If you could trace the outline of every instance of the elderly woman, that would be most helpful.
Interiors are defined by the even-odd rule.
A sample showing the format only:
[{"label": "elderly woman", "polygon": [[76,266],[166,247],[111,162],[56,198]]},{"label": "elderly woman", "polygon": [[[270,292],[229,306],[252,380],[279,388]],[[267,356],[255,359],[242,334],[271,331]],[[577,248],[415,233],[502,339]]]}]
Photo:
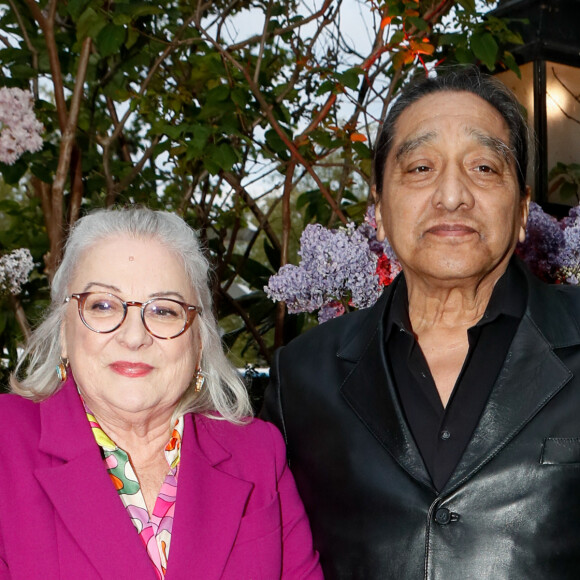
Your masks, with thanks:
[{"label": "elderly woman", "polygon": [[36,579],[198,578],[273,579],[322,578],[316,554],[313,550],[308,522],[286,462],[283,440],[275,428],[258,420],[249,420],[250,408],[244,387],[222,350],[207,283],[208,267],[193,231],[176,215],[144,209],[101,211],[80,219],[69,239],[61,265],[54,278],[50,311],[30,341],[11,385],[13,393],[0,398],[0,579]]}]

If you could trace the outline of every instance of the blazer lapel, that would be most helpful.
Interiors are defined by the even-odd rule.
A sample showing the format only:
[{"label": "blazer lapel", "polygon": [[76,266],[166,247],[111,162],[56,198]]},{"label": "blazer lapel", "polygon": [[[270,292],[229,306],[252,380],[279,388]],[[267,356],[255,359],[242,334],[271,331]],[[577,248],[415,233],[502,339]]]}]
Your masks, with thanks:
[{"label": "blazer lapel", "polygon": [[[189,579],[193,577],[211,580],[220,578],[235,541],[248,498],[254,485],[229,474],[224,470],[231,455],[211,434],[212,420],[193,415],[186,415],[174,522],[166,580]],[[214,426],[219,428],[219,422]]]},{"label": "blazer lapel", "polygon": [[389,302],[392,287],[389,287],[376,305],[368,310],[366,318],[355,336],[347,337],[337,355],[341,359],[351,361],[354,365],[341,386],[342,395],[365,426],[400,466],[414,478],[431,489],[434,489],[431,480],[406,421],[396,393],[393,379],[385,357],[383,325],[384,312]]},{"label": "blazer lapel", "polygon": [[496,382],[474,433],[455,471],[442,492],[448,492],[470,477],[507,445],[565,385],[572,377],[572,373],[554,353],[551,341],[547,340],[529,315],[524,315],[499,377]]},{"label": "blazer lapel", "polygon": [[[93,437],[74,383],[70,379],[57,394],[41,404],[41,450],[54,456],[53,467],[36,469],[35,475],[52,503],[56,512],[70,533],[73,540],[103,578],[155,578],[155,572],[147,556],[145,549],[110,480]],[[61,558],[68,559],[66,553]]]}]

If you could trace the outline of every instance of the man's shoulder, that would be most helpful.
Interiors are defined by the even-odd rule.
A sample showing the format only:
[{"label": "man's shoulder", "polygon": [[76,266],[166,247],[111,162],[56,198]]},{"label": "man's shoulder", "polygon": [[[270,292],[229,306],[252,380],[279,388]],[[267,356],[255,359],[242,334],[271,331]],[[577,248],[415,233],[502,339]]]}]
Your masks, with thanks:
[{"label": "man's shoulder", "polygon": [[384,300],[382,296],[377,303],[372,307],[355,311],[327,321],[307,331],[290,342],[282,351],[285,355],[294,355],[300,353],[317,357],[322,352],[326,353],[330,351],[336,352],[342,344],[346,344],[355,337],[370,332],[380,324],[384,310]]}]

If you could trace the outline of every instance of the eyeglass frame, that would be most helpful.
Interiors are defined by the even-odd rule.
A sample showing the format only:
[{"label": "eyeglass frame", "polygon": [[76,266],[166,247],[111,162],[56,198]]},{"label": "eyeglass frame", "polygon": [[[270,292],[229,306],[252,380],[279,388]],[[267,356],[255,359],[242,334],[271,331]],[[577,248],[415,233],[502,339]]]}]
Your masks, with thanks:
[{"label": "eyeglass frame", "polygon": [[[79,317],[85,326],[93,332],[100,334],[108,334],[113,332],[120,328],[127,318],[128,307],[133,306],[139,307],[141,312],[141,319],[144,327],[150,336],[163,340],[170,340],[178,337],[185,333],[193,323],[196,316],[202,314],[202,308],[198,306],[192,305],[172,298],[156,297],[145,302],[133,301],[125,301],[114,294],[107,292],[85,292],[81,293],[74,293],[66,297],[64,302],[69,304],[72,298],[77,299]],[[159,336],[155,334],[149,329],[145,320],[144,313],[145,309],[148,305],[157,300],[166,300],[180,305],[186,312],[187,318],[183,328],[179,333],[169,337]],[[110,296],[120,301],[123,307],[123,317],[119,323],[111,330],[103,331],[97,330],[91,327],[84,318],[84,307],[87,297],[94,294],[102,294]]]}]

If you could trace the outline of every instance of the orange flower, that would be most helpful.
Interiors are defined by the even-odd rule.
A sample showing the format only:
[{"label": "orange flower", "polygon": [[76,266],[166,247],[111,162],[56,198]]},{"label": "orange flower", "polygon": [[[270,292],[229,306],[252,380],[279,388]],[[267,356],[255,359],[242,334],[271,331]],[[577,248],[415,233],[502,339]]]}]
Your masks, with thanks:
[{"label": "orange flower", "polygon": [[350,140],[353,142],[363,142],[367,141],[367,137],[364,135],[360,133],[352,133],[350,136]]}]

